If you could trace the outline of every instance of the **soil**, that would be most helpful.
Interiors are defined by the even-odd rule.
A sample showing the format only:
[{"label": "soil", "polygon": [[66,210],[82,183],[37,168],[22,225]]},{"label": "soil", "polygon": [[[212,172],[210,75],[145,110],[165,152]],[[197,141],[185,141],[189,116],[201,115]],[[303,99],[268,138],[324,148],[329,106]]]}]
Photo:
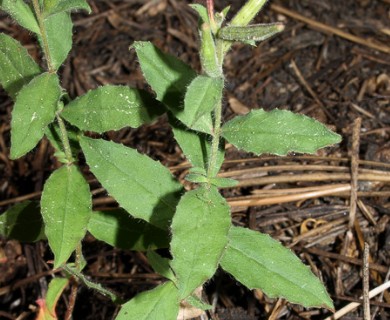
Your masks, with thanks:
[{"label": "soil", "polygon": [[[234,224],[269,234],[295,252],[325,284],[338,310],[367,294],[367,286],[363,285],[364,243],[369,249],[368,285],[371,289],[389,281],[390,250],[390,163],[390,40],[390,0],[384,0],[310,1],[272,0],[255,19],[257,23],[280,21],[286,24],[285,32],[254,47],[235,45],[226,59],[226,88],[224,120],[256,108],[289,110],[313,116],[343,136],[343,142],[311,156],[291,154],[287,157],[264,156],[256,157],[227,146],[227,161],[223,167],[223,174],[241,181],[238,186],[223,191],[232,208]],[[73,98],[104,84],[120,84],[149,89],[142,75],[134,53],[129,47],[135,40],[151,41],[163,50],[179,57],[199,72],[200,66],[197,50],[197,15],[188,5],[191,1],[167,0],[90,1],[93,14],[74,13],[74,47],[61,71],[62,85]],[[36,300],[44,296],[48,283],[53,276],[48,261],[53,258],[45,241],[27,244],[0,238],[0,319],[35,319],[37,308]],[[0,213],[25,199],[38,200],[45,181],[52,171],[60,165],[54,158],[52,148],[45,139],[29,155],[14,161],[9,160],[10,121],[13,101],[0,89]],[[306,309],[279,299],[270,299],[259,290],[249,291],[220,270],[206,286],[202,297],[215,307],[200,319],[240,320],[251,319],[324,319],[333,313],[325,309]],[[88,265],[84,272],[89,278],[116,292],[126,299],[161,283],[163,279],[153,272],[144,253],[119,250],[104,244],[88,235],[82,245]],[[161,117],[156,123],[136,129],[126,129],[105,134],[106,138],[131,146],[168,166],[181,180],[189,166],[172,136],[165,117]],[[80,285],[73,319],[113,319],[119,308],[107,298]],[[0,13],[0,31],[13,36],[24,44],[36,61],[40,61],[40,53],[31,34],[15,25],[5,14]],[[385,291],[370,300],[371,319],[390,319],[390,294]],[[86,170],[94,196],[94,209],[114,207],[116,203],[104,193],[92,175]],[[230,18],[244,1],[232,0],[215,2],[217,10],[231,4]],[[342,319],[363,319],[363,307],[359,306],[346,314]],[[69,291],[59,301],[58,314],[61,319],[69,302]]]}]

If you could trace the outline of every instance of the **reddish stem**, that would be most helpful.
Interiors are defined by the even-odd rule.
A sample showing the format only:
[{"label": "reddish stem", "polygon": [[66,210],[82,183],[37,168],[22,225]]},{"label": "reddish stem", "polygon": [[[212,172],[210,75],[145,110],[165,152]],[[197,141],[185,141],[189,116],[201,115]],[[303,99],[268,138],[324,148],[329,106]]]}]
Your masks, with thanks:
[{"label": "reddish stem", "polygon": [[215,25],[214,14],[214,0],[206,0],[207,4],[207,9],[209,17],[210,23],[213,27]]}]

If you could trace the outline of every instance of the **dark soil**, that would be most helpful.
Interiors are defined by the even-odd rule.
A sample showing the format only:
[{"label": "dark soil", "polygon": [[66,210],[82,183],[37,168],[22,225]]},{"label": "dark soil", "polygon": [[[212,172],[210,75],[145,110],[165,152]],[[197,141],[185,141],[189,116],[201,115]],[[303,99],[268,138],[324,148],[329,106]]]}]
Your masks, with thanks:
[{"label": "dark soil", "polygon": [[[363,244],[368,243],[370,253],[369,285],[371,289],[389,280],[390,250],[390,171],[390,47],[389,0],[364,0],[332,1],[328,0],[288,1],[272,0],[255,20],[259,22],[283,21],[287,26],[284,32],[254,48],[236,45],[228,55],[226,65],[227,93],[225,97],[225,120],[255,108],[270,110],[276,108],[287,109],[314,117],[342,135],[344,139],[339,145],[319,151],[315,156],[292,155],[288,157],[254,157],[228,146],[224,174],[240,181],[239,187],[223,190],[232,207],[234,223],[269,234],[293,250],[324,282],[338,310],[363,296]],[[134,53],[129,47],[134,40],[151,41],[163,50],[179,57],[199,72],[200,67],[197,51],[197,16],[187,5],[192,1],[164,0],[89,1],[94,14],[74,13],[74,48],[62,69],[62,85],[73,98],[101,85],[122,84],[147,89]],[[12,240],[0,239],[0,319],[35,319],[37,309],[36,300],[44,296],[52,275],[47,261],[53,259],[46,243],[23,244]],[[9,143],[12,103],[4,91],[0,92],[0,212],[25,199],[39,199],[45,180],[59,165],[48,142],[43,140],[33,152],[15,161],[9,161]],[[250,291],[237,283],[229,276],[220,271],[206,286],[203,298],[216,307],[202,319],[324,319],[332,313],[323,309],[305,309],[282,300],[270,299],[258,290]],[[111,289],[126,299],[161,283],[162,279],[151,270],[144,253],[119,251],[87,236],[83,248],[88,265],[84,272],[92,279]],[[135,148],[168,166],[180,179],[188,168],[167,124],[166,118],[162,117],[154,124],[140,128],[107,133],[106,137]],[[113,319],[118,309],[110,300],[80,286],[73,319]],[[6,15],[0,13],[0,30],[19,39],[39,62],[40,53],[28,31],[19,29]],[[370,300],[372,319],[390,319],[390,294],[386,292]],[[95,209],[115,206],[113,200],[101,192],[94,196]],[[216,1],[217,10],[231,3],[231,17],[243,1],[233,0],[229,2]],[[359,306],[342,319],[363,319],[363,308]],[[58,314],[62,318],[68,302],[69,292],[60,299]],[[100,187],[86,170],[93,191]],[[358,199],[351,201],[349,186]],[[356,203],[357,207],[355,219],[352,210]],[[290,200],[285,195],[300,196]],[[350,165],[359,162],[359,168]]]}]

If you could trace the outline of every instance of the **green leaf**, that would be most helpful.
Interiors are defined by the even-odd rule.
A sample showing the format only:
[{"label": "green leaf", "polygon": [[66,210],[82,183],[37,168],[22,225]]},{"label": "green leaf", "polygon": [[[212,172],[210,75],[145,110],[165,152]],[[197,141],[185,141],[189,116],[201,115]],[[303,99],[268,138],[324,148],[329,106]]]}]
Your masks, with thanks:
[{"label": "green leaf", "polygon": [[54,120],[57,104],[61,94],[61,90],[57,74],[43,73],[35,78],[28,84],[22,88],[18,94],[12,113],[11,130],[11,158],[14,159],[21,157],[35,147],[43,136],[47,126]]},{"label": "green leaf", "polygon": [[277,297],[286,299],[291,302],[300,304],[306,307],[324,307],[329,309],[333,309],[333,304],[323,285],[318,278],[315,277],[308,267],[303,264],[290,250],[284,247],[277,241],[266,235],[248,229],[237,227],[231,227],[229,234],[229,243],[221,261],[221,265],[223,269],[235,277],[237,280],[250,289],[260,289],[271,298]]},{"label": "green leaf", "polygon": [[147,256],[148,260],[152,267],[155,272],[168,279],[174,282],[176,282],[176,280],[175,276],[170,268],[170,259],[161,257],[160,255],[153,251],[148,251]]},{"label": "green leaf", "polygon": [[204,310],[209,310],[213,308],[213,306],[208,304],[204,302],[194,295],[190,295],[192,296],[188,296],[185,300],[186,301],[191,305],[199,309]]},{"label": "green leaf", "polygon": [[66,262],[86,233],[87,227],[92,211],[91,212],[92,203],[91,196],[88,185],[78,168],[73,164],[68,166],[64,166],[54,171],[45,184],[41,200],[42,215],[45,223],[45,232],[49,242],[50,247],[54,254],[55,258],[54,268],[58,268],[62,264]]},{"label": "green leaf", "polygon": [[108,85],[90,91],[86,94],[69,103],[64,109],[61,114],[66,120],[80,129],[86,131],[94,131],[100,133],[111,130],[118,130],[124,127],[128,126],[136,128],[143,124],[151,122],[165,111],[163,106],[157,101],[152,98],[147,92],[130,88],[125,86],[118,86]]},{"label": "green leaf", "polygon": [[210,183],[219,188],[228,188],[237,186],[238,183],[240,183],[236,180],[229,178],[225,178],[215,177],[217,178],[212,178],[210,179]]},{"label": "green leaf", "polygon": [[203,175],[197,174],[193,173],[195,174],[189,173],[191,174],[186,175],[185,180],[194,183],[208,183],[208,181],[209,181],[207,177]]},{"label": "green leaf", "polygon": [[[211,137],[205,134],[190,130],[176,120],[171,116],[169,120],[171,126],[173,130],[175,140],[177,141],[184,154],[194,167],[198,167],[202,168],[206,171],[208,167],[208,162],[210,157],[211,147]],[[221,140],[220,147],[218,151],[218,160],[216,168],[213,171],[213,175],[217,174],[224,160],[224,141]]]},{"label": "green leaf", "polygon": [[38,23],[32,10],[30,6],[23,0],[0,0],[0,8],[5,11],[19,24],[23,27],[37,34],[40,33]]},{"label": "green leaf", "polygon": [[45,0],[44,3],[44,16],[48,17],[47,16],[63,12],[69,12],[73,10],[84,10],[88,12],[86,13],[91,13],[91,9],[87,2],[84,0]]},{"label": "green leaf", "polygon": [[231,225],[230,212],[228,204],[215,187],[208,189],[204,186],[197,189],[187,192],[181,199],[179,203],[171,225],[172,238],[171,245],[171,251],[173,258],[171,266],[178,280],[178,284],[181,300],[190,295],[196,288],[212,277],[215,272],[228,240],[227,236]]},{"label": "green leaf", "polygon": [[131,319],[144,320],[158,320],[162,319],[171,320],[176,320],[179,310],[179,304],[178,291],[173,282],[169,281],[151,290],[142,293],[123,305],[116,319],[117,320],[127,320]]},{"label": "green leaf", "polygon": [[17,204],[6,211],[0,216],[0,234],[10,239],[14,239],[23,242],[34,242],[45,239],[44,228],[42,218],[38,204],[36,202],[24,201],[24,202]]},{"label": "green leaf", "polygon": [[250,40],[257,41],[263,41],[267,39],[284,30],[284,25],[280,23],[272,23],[270,24],[261,24],[245,26],[227,26],[220,29],[218,33],[218,37],[224,40],[235,41],[246,41]]},{"label": "green leaf", "polygon": [[105,242],[117,248],[130,250],[145,251],[160,248],[169,248],[169,236],[167,232],[148,223],[142,220],[132,218],[128,213],[121,209],[116,210],[108,211],[99,211],[93,212],[88,225],[88,231],[97,239]]},{"label": "green leaf", "polygon": [[145,42],[135,41],[132,47],[135,48],[144,77],[157,95],[157,99],[167,105],[172,112],[179,110],[182,99],[188,85],[196,76],[196,74],[190,67],[180,60],[173,56],[162,52],[150,42]]},{"label": "green leaf", "polygon": [[223,77],[222,62],[218,58],[216,46],[214,41],[214,37],[209,23],[203,23],[200,27],[200,43],[201,43],[199,52],[201,61],[202,69],[208,76],[213,77]]},{"label": "green leaf", "polygon": [[165,230],[169,225],[177,204],[179,196],[182,191],[182,186],[174,179],[169,170],[159,163],[144,155],[140,154],[135,150],[113,142],[110,142],[99,139],[93,139],[82,137],[80,141],[82,149],[86,157],[87,162],[91,170],[105,188],[118,202],[125,210],[135,217],[142,219],[156,226]]},{"label": "green leaf", "polygon": [[213,123],[211,113],[220,102],[221,104],[224,81],[222,78],[213,78],[201,75],[195,78],[188,87],[185,97],[184,104],[184,110],[176,113],[175,116],[190,129],[207,133],[211,133],[213,128]]},{"label": "green leaf", "polygon": [[[55,316],[56,315],[56,311],[55,311],[57,303],[61,295],[67,286],[69,282],[69,279],[65,278],[53,278],[50,282],[48,288],[48,290],[46,294],[46,305],[50,313]],[[57,319],[57,317],[54,318]]]},{"label": "green leaf", "polygon": [[7,35],[0,33],[0,83],[14,101],[17,94],[23,86],[41,72],[39,67],[28,53],[26,49],[17,41]]},{"label": "green leaf", "polygon": [[[68,54],[72,47],[72,29],[73,25],[70,16],[70,14],[66,12],[62,12],[48,17],[44,19],[44,22],[49,53],[48,62],[50,63],[50,67],[55,70],[55,71],[59,69],[67,57]],[[41,48],[44,48],[45,46],[41,35],[39,35],[38,38]]]},{"label": "green leaf", "polygon": [[279,155],[285,155],[290,152],[309,153],[315,153],[318,149],[340,142],[341,138],[339,135],[331,131],[323,124],[315,120],[304,115],[293,113],[289,111],[277,109],[269,112],[260,109],[251,112],[243,116],[238,116],[225,124],[222,128],[222,134],[225,139],[240,149],[258,154],[269,153]]},{"label": "green leaf", "polygon": [[207,9],[206,7],[200,4],[190,4],[189,6],[197,12],[199,16],[200,20],[200,24],[205,23],[209,23],[209,18],[208,14]]}]

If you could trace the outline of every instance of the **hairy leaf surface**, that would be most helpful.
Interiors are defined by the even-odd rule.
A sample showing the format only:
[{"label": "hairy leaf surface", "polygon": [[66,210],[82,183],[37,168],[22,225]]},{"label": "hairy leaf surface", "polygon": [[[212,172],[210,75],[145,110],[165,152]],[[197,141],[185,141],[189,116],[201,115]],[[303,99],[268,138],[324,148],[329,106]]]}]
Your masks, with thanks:
[{"label": "hairy leaf surface", "polygon": [[45,224],[45,232],[49,242],[50,247],[54,254],[55,258],[54,268],[58,268],[62,264],[66,262],[86,233],[88,224],[91,214],[92,203],[91,196],[88,185],[78,168],[74,165],[67,165],[60,168],[53,172],[45,184],[41,200],[41,206],[42,214]]},{"label": "hairy leaf surface", "polygon": [[17,94],[23,86],[41,72],[39,67],[28,53],[26,49],[17,41],[7,35],[0,33],[0,83],[13,100],[15,100]]},{"label": "hairy leaf surface", "polygon": [[160,163],[134,150],[123,145],[98,139],[93,139],[81,137],[81,146],[91,170],[105,188],[118,202],[125,210],[135,217],[142,219],[156,226],[165,230],[168,226],[173,215],[177,204],[179,200],[179,196],[182,191],[182,186],[174,179],[169,170]]},{"label": "hairy leaf surface", "polygon": [[221,103],[223,86],[224,86],[224,82],[222,78],[213,78],[206,76],[200,75],[193,80],[189,86],[185,95],[184,105],[184,109],[174,115],[189,128],[193,130],[200,131],[206,133],[212,133],[213,123],[211,113],[214,110],[218,103]]},{"label": "hairy leaf surface", "polygon": [[100,133],[111,130],[118,130],[124,127],[128,126],[136,128],[143,124],[150,122],[165,111],[163,106],[157,101],[150,96],[147,92],[130,88],[126,86],[118,86],[108,85],[90,91],[86,94],[69,103],[61,114],[69,122],[82,130],[89,131],[94,131]]},{"label": "hairy leaf surface", "polygon": [[116,319],[117,320],[127,320],[131,319],[144,320],[159,320],[163,319],[172,320],[176,319],[179,311],[179,302],[178,291],[173,282],[169,281],[151,290],[139,294],[131,300],[123,305]]},{"label": "hairy leaf surface", "polygon": [[47,126],[54,120],[57,104],[61,94],[61,90],[58,78],[56,74],[43,73],[35,78],[29,83],[21,89],[18,95],[12,112],[11,131],[11,159],[19,158],[35,147],[43,136]]},{"label": "hairy leaf surface", "polygon": [[258,154],[269,153],[279,155],[285,155],[290,152],[309,153],[314,153],[319,149],[339,142],[341,138],[338,134],[334,133],[321,123],[304,115],[297,114],[284,110],[275,110],[268,112],[261,109],[250,112],[243,116],[238,116],[226,123],[222,128],[222,135],[228,141],[240,149]]},{"label": "hairy leaf surface", "polygon": [[210,189],[203,187],[188,192],[181,198],[172,222],[171,230],[172,232],[171,251],[173,258],[171,265],[174,272],[178,280],[178,284],[181,300],[190,295],[196,288],[212,277],[215,272],[228,240],[227,236],[231,224],[230,211],[226,201],[219,193],[215,187],[211,186]]},{"label": "hairy leaf surface", "polygon": [[260,289],[271,298],[284,298],[291,302],[300,304],[307,307],[324,307],[329,309],[333,309],[333,305],[331,300],[327,293],[325,288],[318,278],[315,277],[308,267],[304,265],[292,251],[286,248],[281,244],[267,235],[241,227],[231,227],[229,234],[229,243],[221,262],[222,268],[233,276],[244,285],[250,289]]},{"label": "hairy leaf surface", "polygon": [[97,239],[105,242],[117,248],[141,251],[153,250],[159,248],[167,248],[169,245],[169,237],[168,232],[154,226],[142,220],[133,218],[125,211],[121,209],[109,211],[94,211],[88,225],[88,231]]},{"label": "hairy leaf surface", "polygon": [[23,27],[39,35],[39,28],[38,23],[32,10],[30,6],[23,0],[0,0],[0,8],[5,11],[19,24]]}]

